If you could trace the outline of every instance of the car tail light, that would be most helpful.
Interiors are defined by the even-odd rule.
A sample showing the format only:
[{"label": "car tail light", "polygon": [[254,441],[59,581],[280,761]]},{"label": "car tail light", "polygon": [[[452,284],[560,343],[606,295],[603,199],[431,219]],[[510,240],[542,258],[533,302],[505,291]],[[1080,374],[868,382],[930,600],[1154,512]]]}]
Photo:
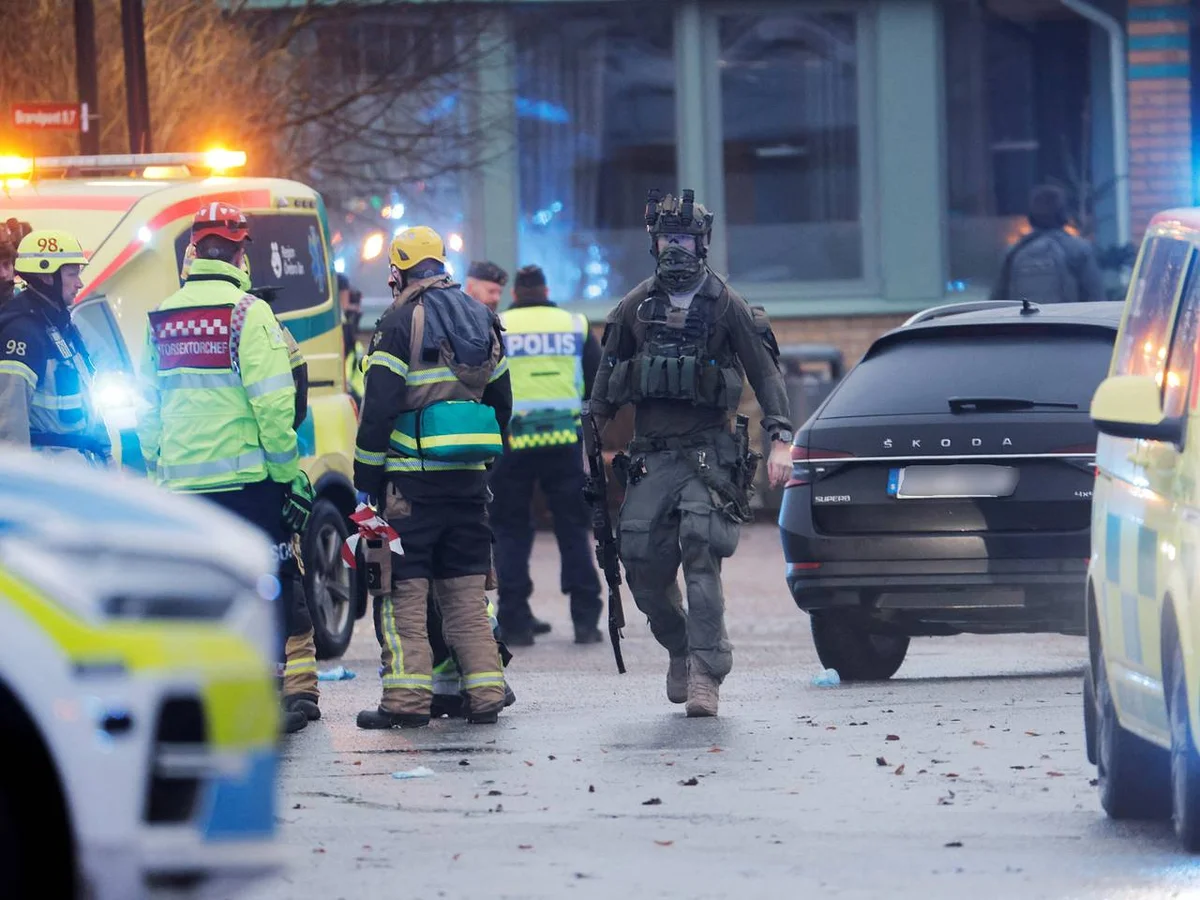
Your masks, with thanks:
[{"label": "car tail light", "polygon": [[784,489],[810,484],[815,478],[825,474],[832,468],[854,458],[854,454],[841,451],[834,451],[811,447],[794,446],[790,449],[793,466],[793,475],[786,484]]}]

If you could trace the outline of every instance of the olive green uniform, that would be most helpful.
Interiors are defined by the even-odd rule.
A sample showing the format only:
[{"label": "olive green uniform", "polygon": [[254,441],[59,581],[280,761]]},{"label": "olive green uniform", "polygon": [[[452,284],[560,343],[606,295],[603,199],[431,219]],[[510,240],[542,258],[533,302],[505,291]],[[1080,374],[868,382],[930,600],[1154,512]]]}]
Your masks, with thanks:
[{"label": "olive green uniform", "polygon": [[[729,424],[740,402],[744,381],[748,380],[764,413],[763,428],[771,432],[791,429],[785,385],[778,367],[778,349],[765,314],[753,308],[711,272],[686,308],[676,307],[653,277],[635,288],[608,316],[600,365],[591,396],[590,411],[600,419],[611,419],[625,403],[635,404],[634,439],[628,450],[634,464],[619,518],[620,553],[636,605],[648,618],[655,637],[674,658],[687,657],[719,682],[730,672],[733,651],[724,627],[724,600],[720,578],[722,560],[734,554],[749,507],[733,476],[741,461]],[[682,563],[687,594],[687,612],[675,578]]]}]

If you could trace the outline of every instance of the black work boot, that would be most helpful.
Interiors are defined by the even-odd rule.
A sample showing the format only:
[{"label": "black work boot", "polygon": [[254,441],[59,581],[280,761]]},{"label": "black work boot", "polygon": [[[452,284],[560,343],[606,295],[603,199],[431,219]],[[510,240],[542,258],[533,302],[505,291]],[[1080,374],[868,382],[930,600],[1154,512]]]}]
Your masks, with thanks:
[{"label": "black work boot", "polygon": [[473,724],[495,724],[498,722],[499,710],[487,712],[468,712],[466,716],[468,723]]},{"label": "black work boot", "polygon": [[438,694],[434,693],[432,701],[430,714],[431,718],[436,719],[444,716],[448,718],[460,718],[463,714],[464,702],[462,696],[458,694]]},{"label": "black work boot", "polygon": [[509,685],[506,682],[505,687],[505,699],[504,706],[507,707],[512,705],[516,702],[516,698],[515,694]]},{"label": "black work boot", "polygon": [[287,734],[291,734],[304,729],[308,723],[308,719],[304,713],[298,710],[289,709],[285,706],[282,711],[281,724],[281,732]]},{"label": "black work boot", "polygon": [[357,718],[357,727],[364,729],[389,729],[394,727],[407,728],[415,728],[428,726],[430,719],[430,714],[414,714],[392,713],[381,708],[359,711]]},{"label": "black work boot", "polygon": [[512,630],[501,627],[501,639],[508,647],[526,647],[533,646],[535,642],[533,629],[529,628],[522,630]]},{"label": "black work boot", "polygon": [[321,712],[317,700],[308,695],[293,695],[284,699],[284,708],[288,711],[298,711],[304,714],[307,721],[315,721],[321,719]]},{"label": "black work boot", "polygon": [[575,644],[594,644],[603,642],[603,635],[597,626],[585,626],[575,625]]},{"label": "black work boot", "polygon": [[531,621],[531,630],[534,635],[542,635],[549,634],[552,630],[552,625],[548,622],[538,619],[535,616]]}]

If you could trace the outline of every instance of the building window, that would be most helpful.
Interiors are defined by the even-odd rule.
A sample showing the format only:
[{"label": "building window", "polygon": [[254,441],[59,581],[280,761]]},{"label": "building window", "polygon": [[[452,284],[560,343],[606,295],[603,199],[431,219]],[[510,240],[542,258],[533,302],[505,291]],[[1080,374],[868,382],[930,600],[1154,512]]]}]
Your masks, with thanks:
[{"label": "building window", "polygon": [[1056,1],[1045,0],[945,0],[944,15],[946,126],[950,289],[989,288],[998,277],[1005,252],[1029,229],[1025,216],[1031,190],[1040,183],[1059,183],[1067,192],[1076,224],[1086,237],[1093,237],[1095,205],[1104,188],[1097,185],[1091,156],[1093,123],[1089,114],[1090,51],[1089,24]]},{"label": "building window", "polygon": [[863,230],[861,221],[857,22],[854,13],[789,12],[774,14],[732,14],[719,18],[719,54],[726,218],[730,276],[741,282],[819,281],[854,279],[863,277]]},{"label": "building window", "polygon": [[513,31],[516,37],[519,192],[519,263],[536,263],[544,269],[553,300],[589,302],[622,295],[653,272],[644,218],[644,200],[648,188],[674,191],[676,174],[674,65],[672,15],[669,4],[536,4],[519,7],[514,11]]}]

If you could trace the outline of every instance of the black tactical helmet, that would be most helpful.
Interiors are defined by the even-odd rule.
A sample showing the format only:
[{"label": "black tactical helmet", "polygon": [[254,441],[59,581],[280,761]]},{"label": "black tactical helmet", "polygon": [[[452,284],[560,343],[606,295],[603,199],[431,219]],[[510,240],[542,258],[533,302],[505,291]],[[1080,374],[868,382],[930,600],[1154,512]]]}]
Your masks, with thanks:
[{"label": "black tactical helmet", "polygon": [[648,192],[645,215],[646,226],[651,240],[651,252],[656,255],[656,238],[663,234],[689,234],[697,236],[698,255],[702,258],[706,255],[711,236],[713,216],[703,205],[695,202],[693,189],[683,189],[678,199],[669,193],[664,197],[658,189],[652,189]]}]

